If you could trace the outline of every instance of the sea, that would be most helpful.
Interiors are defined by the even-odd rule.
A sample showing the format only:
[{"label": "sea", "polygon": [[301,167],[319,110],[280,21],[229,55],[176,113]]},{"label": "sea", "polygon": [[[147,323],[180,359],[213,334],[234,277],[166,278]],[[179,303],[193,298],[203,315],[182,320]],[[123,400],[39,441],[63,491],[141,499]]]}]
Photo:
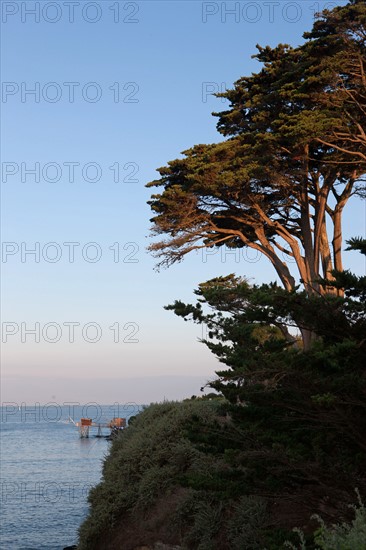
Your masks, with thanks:
[{"label": "sea", "polygon": [[[128,419],[143,408],[135,404],[118,405],[78,404],[72,403],[64,404],[50,403],[46,405],[37,404],[31,405],[8,403],[1,407],[0,461],[1,492],[0,496],[1,514],[0,549],[5,550],[61,550],[66,547],[77,543],[78,529],[88,512],[88,504],[87,499],[90,488],[96,485],[101,479],[103,462],[109,451],[110,443],[105,437],[95,437],[98,433],[97,428],[90,428],[89,438],[80,438],[79,429],[74,423],[84,417],[91,418],[96,423],[106,423],[115,417],[123,417]],[[102,435],[109,435],[110,429],[101,427]]]}]

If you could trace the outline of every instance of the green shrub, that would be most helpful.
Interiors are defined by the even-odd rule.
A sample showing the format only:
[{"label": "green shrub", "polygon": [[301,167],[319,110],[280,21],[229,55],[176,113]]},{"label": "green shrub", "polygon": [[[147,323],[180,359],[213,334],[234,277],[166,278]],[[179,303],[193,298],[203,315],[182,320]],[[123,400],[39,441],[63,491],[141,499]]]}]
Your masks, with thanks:
[{"label": "green shrub", "polygon": [[327,527],[324,522],[319,516],[315,516],[320,523],[320,527],[315,534],[315,541],[322,550],[366,550],[366,509],[361,500],[359,494],[359,506],[352,506],[355,513],[355,519],[350,523],[343,523]]},{"label": "green shrub", "polygon": [[228,523],[228,538],[232,550],[262,550],[262,547],[258,539],[258,535],[262,530],[267,518],[266,502],[263,498],[252,496],[243,496],[234,507],[234,512]]},{"label": "green shrub", "polygon": [[[358,492],[358,506],[354,505],[350,506],[354,509],[355,515],[354,520],[350,523],[344,522],[327,526],[321,517],[317,515],[311,516],[319,522],[320,526],[314,533],[314,542],[317,546],[316,550],[366,550],[366,509],[362,501]],[[284,545],[294,550],[306,550],[307,547],[304,535],[300,529],[295,529],[300,539],[300,547],[297,547],[288,542]]]},{"label": "green shrub", "polygon": [[[92,550],[98,546],[100,540],[123,519],[124,522],[128,516],[141,517],[162,498],[184,483],[186,476],[206,474],[218,466],[219,460],[200,451],[185,437],[185,429],[194,417],[201,425],[213,423],[217,417],[220,404],[220,400],[195,399],[182,402],[167,402],[151,405],[134,418],[133,423],[114,440],[109,455],[103,465],[103,481],[91,491],[89,496],[90,508],[89,516],[80,528],[79,550]],[[198,519],[193,522],[192,529],[197,531],[199,523],[204,523],[205,512],[203,507],[198,513]],[[182,524],[188,530],[190,518],[186,519]],[[208,546],[202,546],[202,550],[208,550]]]},{"label": "green shrub", "polygon": [[182,540],[183,548],[199,550],[215,550],[216,546],[215,538],[220,529],[222,522],[223,505],[211,496],[204,492],[192,492],[184,504],[178,512],[181,516],[182,524],[190,528],[186,530],[186,534]]}]

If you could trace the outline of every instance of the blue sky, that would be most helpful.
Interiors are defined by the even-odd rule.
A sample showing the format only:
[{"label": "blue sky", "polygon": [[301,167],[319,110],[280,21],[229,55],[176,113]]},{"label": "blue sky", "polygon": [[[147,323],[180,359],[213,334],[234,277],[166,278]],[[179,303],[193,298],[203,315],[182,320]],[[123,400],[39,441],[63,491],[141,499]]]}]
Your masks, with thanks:
[{"label": "blue sky", "polygon": [[[268,262],[243,253],[235,257],[218,251],[215,255],[192,254],[183,263],[156,274],[153,259],[147,253],[150,211],[146,203],[150,195],[144,184],[156,177],[155,169],[194,144],[220,140],[211,112],[223,109],[226,105],[205,92],[231,86],[236,79],[260,67],[252,58],[256,43],[273,45],[281,42],[296,45],[302,41],[302,33],[311,27],[315,10],[336,2],[201,2],[195,1],[81,2],[2,2],[2,205],[3,277],[2,318],[10,335],[2,346],[3,401],[66,401],[71,398],[84,402],[91,398],[102,402],[156,400],[166,397],[177,398],[199,392],[200,385],[213,375],[218,362],[198,340],[202,330],[179,319],[161,307],[177,298],[192,300],[192,292],[202,280],[235,271],[258,282],[276,279]],[[345,236],[360,235],[365,231],[365,205],[353,200],[345,217]],[[358,273],[365,271],[356,254],[348,253],[345,263]],[[33,327],[40,333],[39,342],[25,331]],[[70,342],[70,322],[74,324],[74,342]],[[119,343],[113,340],[119,327]],[[33,167],[37,176],[26,171]],[[25,253],[34,248],[37,255]]]}]

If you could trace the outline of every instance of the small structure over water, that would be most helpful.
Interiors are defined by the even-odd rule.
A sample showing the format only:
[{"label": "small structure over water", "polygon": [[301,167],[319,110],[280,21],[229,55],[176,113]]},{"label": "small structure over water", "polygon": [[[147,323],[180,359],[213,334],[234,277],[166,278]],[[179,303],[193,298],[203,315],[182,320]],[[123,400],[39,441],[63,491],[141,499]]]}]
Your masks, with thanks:
[{"label": "small structure over water", "polygon": [[[80,438],[89,438],[90,433],[90,429],[97,428],[97,432],[93,437],[101,437],[110,438],[114,436],[122,430],[126,428],[126,418],[115,417],[111,421],[103,422],[95,422],[90,418],[81,418],[80,422],[73,422],[75,426],[79,427],[79,432]],[[107,435],[103,434],[103,429],[109,429],[109,433]]]}]

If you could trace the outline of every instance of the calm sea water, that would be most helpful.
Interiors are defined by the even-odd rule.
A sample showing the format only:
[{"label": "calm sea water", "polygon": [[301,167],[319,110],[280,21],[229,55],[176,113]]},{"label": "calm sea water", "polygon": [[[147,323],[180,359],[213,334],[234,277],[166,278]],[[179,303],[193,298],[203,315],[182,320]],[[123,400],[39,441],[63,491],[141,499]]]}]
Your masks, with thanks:
[{"label": "calm sea water", "polygon": [[[7,405],[0,408],[1,418],[1,496],[1,525],[0,548],[5,550],[58,550],[77,542],[77,530],[88,512],[87,495],[90,488],[100,480],[103,460],[108,452],[110,443],[105,439],[92,437],[97,433],[96,429],[91,430],[89,439],[80,439],[78,430],[69,420],[70,412],[76,422],[83,416],[91,417],[96,421],[109,420],[115,416],[128,417],[137,412],[134,405],[116,410],[116,406],[64,406],[54,405],[46,407],[39,405],[31,407]],[[105,429],[103,433],[107,434],[109,430]]]}]

